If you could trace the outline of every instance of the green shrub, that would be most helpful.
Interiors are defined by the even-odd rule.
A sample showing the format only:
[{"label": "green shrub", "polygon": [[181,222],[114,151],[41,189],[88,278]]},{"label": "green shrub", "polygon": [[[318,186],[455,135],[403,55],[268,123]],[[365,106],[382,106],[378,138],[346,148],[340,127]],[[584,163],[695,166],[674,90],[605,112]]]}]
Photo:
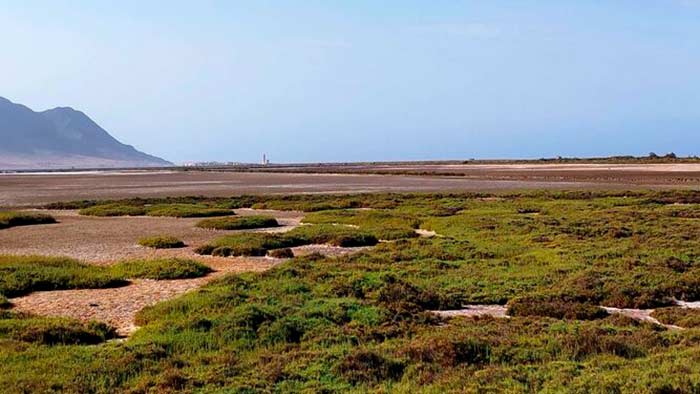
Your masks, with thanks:
[{"label": "green shrub", "polygon": [[146,214],[146,209],[141,206],[130,205],[118,203],[111,203],[113,204],[95,205],[80,209],[78,214],[88,216],[106,217],[125,216],[142,216]]},{"label": "green shrub", "polygon": [[215,240],[209,244],[198,247],[195,251],[200,254],[209,254],[217,256],[265,256],[269,250],[285,248],[311,244],[327,244],[344,247],[363,246],[375,245],[378,241],[374,236],[349,227],[328,225],[310,225],[298,227],[286,233],[281,234],[273,233],[240,233],[228,235]]},{"label": "green shrub", "polygon": [[154,237],[149,237],[139,240],[139,245],[152,248],[159,249],[180,248],[186,246],[184,242],[177,238],[170,236],[152,236]]},{"label": "green shrub", "polygon": [[512,316],[532,316],[549,317],[559,319],[591,320],[604,318],[609,314],[599,306],[588,303],[571,301],[554,296],[524,296],[512,300],[508,305],[508,314]]},{"label": "green shrub", "polygon": [[159,204],[146,207],[146,214],[149,216],[159,216],[184,218],[195,217],[204,217],[227,216],[232,214],[232,211],[228,209],[216,208],[212,208],[203,204]]},{"label": "green shrub", "polygon": [[166,258],[162,259],[142,260],[133,260],[120,263],[111,267],[115,275],[128,278],[139,278],[160,280],[193,278],[200,277],[212,272],[211,268],[198,262],[193,260],[173,258]]},{"label": "green shrub", "polygon": [[244,216],[242,217],[227,217],[212,219],[205,219],[197,223],[196,226],[201,228],[223,230],[232,230],[255,229],[260,228],[275,227],[280,226],[274,217],[264,216]]},{"label": "green shrub", "polygon": [[97,344],[116,337],[116,333],[114,329],[103,323],[93,322],[84,323],[76,320],[63,318],[35,317],[12,313],[10,313],[0,318],[0,338],[6,338],[24,342],[48,345],[86,345]]},{"label": "green shrub", "polygon": [[0,256],[0,293],[7,297],[15,297],[27,294],[33,291],[41,291],[75,289],[116,287],[128,284],[124,279],[111,273],[108,268],[88,265],[69,258],[62,258],[31,256]]},{"label": "green shrub", "polygon": [[294,257],[294,253],[291,248],[283,248],[279,249],[274,249],[269,251],[268,254],[270,257],[277,258],[292,258]]},{"label": "green shrub", "polygon": [[31,225],[56,223],[56,219],[49,215],[41,213],[28,212],[6,211],[0,211],[0,229],[10,228],[10,227]]}]

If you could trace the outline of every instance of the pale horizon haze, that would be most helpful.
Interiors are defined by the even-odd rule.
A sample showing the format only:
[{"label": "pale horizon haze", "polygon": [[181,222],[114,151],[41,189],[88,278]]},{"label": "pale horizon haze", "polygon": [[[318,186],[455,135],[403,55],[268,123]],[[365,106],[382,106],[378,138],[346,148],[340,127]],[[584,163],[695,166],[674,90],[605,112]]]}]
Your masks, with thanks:
[{"label": "pale horizon haze", "polygon": [[700,153],[700,0],[539,1],[312,1],[2,1],[0,12],[1,61],[0,66],[0,95],[38,111],[66,105],[82,111],[121,141],[171,161],[259,161],[263,152],[274,162],[358,161],[630,155],[674,152],[682,156]]}]

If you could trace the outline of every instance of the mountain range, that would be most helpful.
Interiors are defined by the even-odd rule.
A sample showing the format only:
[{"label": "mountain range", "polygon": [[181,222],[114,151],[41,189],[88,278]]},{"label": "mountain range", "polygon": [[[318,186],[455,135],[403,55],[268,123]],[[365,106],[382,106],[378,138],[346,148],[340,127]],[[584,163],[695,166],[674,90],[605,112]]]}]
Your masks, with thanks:
[{"label": "mountain range", "polygon": [[163,159],[136,150],[133,146],[124,144],[113,137],[85,114],[69,107],[59,107],[41,112],[36,112],[23,105],[14,103],[0,96],[0,169],[6,170],[27,169],[112,168],[155,167],[174,165]]}]

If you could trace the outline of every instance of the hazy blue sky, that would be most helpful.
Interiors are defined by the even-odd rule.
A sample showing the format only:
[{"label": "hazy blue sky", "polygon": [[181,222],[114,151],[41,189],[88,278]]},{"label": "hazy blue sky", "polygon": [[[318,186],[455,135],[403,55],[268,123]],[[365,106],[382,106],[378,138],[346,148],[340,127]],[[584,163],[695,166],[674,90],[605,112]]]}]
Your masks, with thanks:
[{"label": "hazy blue sky", "polygon": [[264,151],[275,161],[327,161],[509,157],[577,156],[660,153],[700,154],[700,0],[564,0],[462,1],[458,0],[150,1],[28,1],[0,0],[0,95],[38,110],[67,105],[84,111],[116,137],[143,150],[174,161],[198,160],[257,161]]}]

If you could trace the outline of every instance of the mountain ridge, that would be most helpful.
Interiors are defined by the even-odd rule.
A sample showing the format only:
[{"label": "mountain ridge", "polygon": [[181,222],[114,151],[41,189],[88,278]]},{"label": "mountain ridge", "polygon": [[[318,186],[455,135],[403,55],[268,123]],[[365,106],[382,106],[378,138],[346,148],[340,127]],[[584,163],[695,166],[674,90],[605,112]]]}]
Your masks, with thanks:
[{"label": "mountain ridge", "polygon": [[83,112],[70,107],[56,107],[45,111],[37,112],[24,105],[13,102],[6,98],[0,96],[0,162],[0,169],[49,169],[72,168],[98,168],[159,167],[174,165],[161,158],[139,151],[131,145],[124,144],[112,136]]}]

